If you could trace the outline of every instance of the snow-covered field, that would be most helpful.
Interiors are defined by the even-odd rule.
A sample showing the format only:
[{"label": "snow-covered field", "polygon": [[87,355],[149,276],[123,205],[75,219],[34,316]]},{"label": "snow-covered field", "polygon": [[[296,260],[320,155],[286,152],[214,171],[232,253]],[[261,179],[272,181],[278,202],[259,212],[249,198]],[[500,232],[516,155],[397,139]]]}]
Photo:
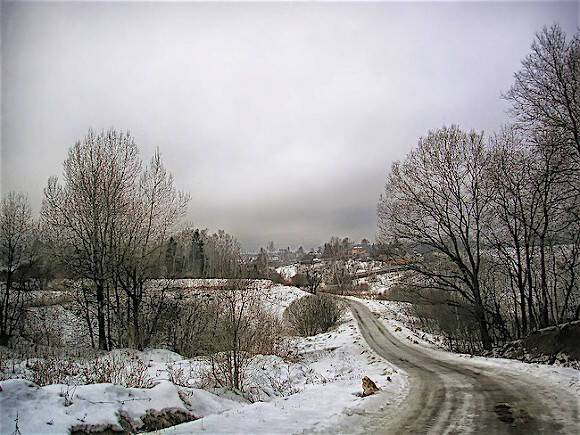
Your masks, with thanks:
[{"label": "snow-covered field", "polygon": [[392,272],[388,273],[373,275],[369,277],[361,278],[356,280],[356,284],[363,284],[363,283],[368,285],[368,292],[372,294],[384,295],[384,294],[388,293],[392,286],[399,280],[401,273],[399,272]]},{"label": "snow-covered field", "polygon": [[[228,285],[233,280],[227,279],[205,279],[181,279],[159,280],[153,280],[149,281],[148,286],[152,288],[173,288],[185,290],[192,289],[217,289]],[[272,286],[272,281],[264,279],[253,279],[248,281],[248,287],[255,289],[266,289]]]},{"label": "snow-covered field", "polygon": [[264,297],[263,302],[267,308],[268,308],[273,312],[281,316],[286,308],[295,300],[307,295],[307,293],[295,287],[279,285],[275,285],[264,291]]},{"label": "snow-covered field", "polygon": [[[288,340],[286,356],[260,355],[253,358],[249,368],[244,395],[209,387],[206,381],[210,365],[206,358],[187,359],[169,350],[153,349],[142,352],[120,350],[62,367],[70,372],[65,383],[39,386],[29,380],[34,360],[16,361],[0,360],[1,377],[25,377],[29,379],[8,379],[0,382],[0,433],[12,433],[17,426],[21,434],[53,433],[69,433],[74,429],[101,429],[142,431],[153,428],[144,423],[154,412],[168,411],[173,415],[197,420],[172,426],[164,433],[189,433],[203,431],[210,433],[293,433],[305,431],[356,432],[361,418],[386,406],[396,407],[403,397],[407,386],[405,376],[373,353],[360,336],[351,313],[346,312],[342,323],[332,331],[312,337],[294,337]],[[106,358],[111,358],[111,365],[130,361],[136,368],[114,383],[82,384],[82,367],[93,366],[106,367]],[[278,285],[263,289],[264,304],[279,316],[290,303],[307,294],[297,288]],[[380,386],[381,392],[365,398],[360,397],[361,379],[367,375]]]}]

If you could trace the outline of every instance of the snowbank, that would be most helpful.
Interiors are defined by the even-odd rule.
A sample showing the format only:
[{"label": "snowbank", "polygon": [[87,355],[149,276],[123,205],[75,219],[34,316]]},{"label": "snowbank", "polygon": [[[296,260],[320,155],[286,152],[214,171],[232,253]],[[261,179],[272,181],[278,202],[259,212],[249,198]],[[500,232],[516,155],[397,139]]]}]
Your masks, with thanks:
[{"label": "snowbank", "polygon": [[125,388],[119,385],[103,384],[72,386],[56,384],[40,387],[30,381],[19,379],[12,379],[1,382],[0,407],[2,414],[0,421],[0,432],[7,433],[14,431],[18,417],[18,426],[22,434],[59,433],[69,433],[72,428],[83,426],[96,426],[109,427],[114,430],[123,430],[118,417],[122,415],[137,428],[142,425],[141,419],[149,409],[161,410],[167,408],[175,408],[187,411],[175,386],[169,382],[162,382],[150,389]]}]

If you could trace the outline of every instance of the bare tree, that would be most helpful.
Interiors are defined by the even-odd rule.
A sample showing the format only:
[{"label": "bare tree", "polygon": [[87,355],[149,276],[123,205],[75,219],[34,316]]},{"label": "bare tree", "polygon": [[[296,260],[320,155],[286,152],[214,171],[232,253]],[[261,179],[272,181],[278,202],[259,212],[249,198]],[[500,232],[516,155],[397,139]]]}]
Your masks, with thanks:
[{"label": "bare tree", "polygon": [[36,236],[35,231],[36,227],[27,197],[22,194],[11,192],[2,200],[0,207],[0,263],[2,278],[2,286],[0,290],[0,344],[4,346],[14,333],[19,323],[23,313],[27,277],[27,272],[30,268],[35,258]]},{"label": "bare tree", "polygon": [[385,192],[378,206],[379,236],[384,243],[394,240],[405,241],[415,246],[422,245],[432,249],[439,261],[425,262],[415,268],[428,279],[425,286],[459,293],[472,305],[484,349],[491,349],[492,343],[481,285],[482,241],[484,220],[489,210],[489,199],[485,184],[484,172],[486,163],[486,156],[482,135],[474,132],[466,133],[453,126],[431,132],[419,142],[418,147],[410,153],[404,162],[393,164],[386,182]]},{"label": "bare tree", "polygon": [[511,284],[517,293],[515,301],[520,310],[515,312],[514,319],[519,335],[526,335],[529,329],[535,328],[537,324],[534,311],[535,299],[535,291],[533,275],[533,261],[536,250],[536,242],[535,233],[541,218],[541,208],[540,197],[532,182],[537,172],[533,154],[514,129],[508,127],[491,139],[490,163],[488,167],[489,182],[495,187],[491,205],[494,211],[490,215],[489,230],[485,232],[489,239],[489,243],[497,249],[499,256],[506,268]]},{"label": "bare tree", "polygon": [[222,230],[210,235],[207,234],[207,230],[202,231],[202,237],[204,240],[205,266],[206,276],[210,278],[234,278],[240,276],[241,266],[241,258],[239,242],[231,235]]},{"label": "bare tree", "polygon": [[268,278],[270,274],[269,259],[268,250],[267,252],[264,248],[260,248],[258,255],[253,262],[253,272],[256,278]]},{"label": "bare tree", "polygon": [[97,307],[98,345],[100,349],[108,349],[106,329],[107,293],[107,281],[111,278],[114,266],[111,262],[115,241],[113,235],[120,230],[119,216],[129,212],[128,207],[132,203],[131,198],[141,165],[136,145],[130,135],[111,130],[105,133],[96,134],[91,130],[83,141],[77,142],[69,151],[68,156],[63,165],[63,185],[59,185],[56,177],[51,177],[46,188],[42,212],[43,219],[52,241],[58,247],[55,252],[76,276],[92,281],[95,292]]},{"label": "bare tree", "polygon": [[[145,171],[141,174],[138,185],[134,186],[130,191],[128,212],[118,215],[111,235],[112,253],[114,269],[113,278],[125,291],[130,303],[133,345],[140,349],[147,345],[140,323],[140,319],[147,281],[159,276],[158,266],[164,253],[163,247],[170,234],[176,230],[176,226],[184,214],[189,200],[189,196],[175,189],[172,175],[168,173],[163,164],[159,151],[157,150]],[[163,294],[163,288],[155,288],[159,295]],[[159,298],[157,304],[161,303]]]},{"label": "bare tree", "polygon": [[531,48],[531,52],[522,62],[522,69],[515,74],[515,82],[511,88],[504,97],[513,103],[512,112],[517,122],[526,129],[535,129],[556,131],[563,138],[563,142],[576,157],[580,157],[580,95],[578,91],[580,80],[580,33],[576,33],[569,40],[558,25],[554,25],[537,34]]},{"label": "bare tree", "polygon": [[326,258],[341,259],[349,257],[351,248],[351,243],[348,237],[341,239],[333,235],[330,240],[324,244],[323,249],[322,256]]},{"label": "bare tree", "polygon": [[339,294],[346,294],[352,290],[353,277],[355,272],[355,265],[347,260],[335,260],[331,262],[329,270],[328,282],[335,286],[336,290]]},{"label": "bare tree", "polygon": [[577,290],[577,236],[580,218],[580,96],[577,91],[580,78],[580,32],[568,38],[558,25],[553,25],[537,34],[530,53],[522,62],[522,69],[515,74],[515,83],[504,97],[512,102],[512,113],[517,126],[523,131],[527,146],[534,159],[534,176],[529,178],[529,183],[538,201],[539,211],[533,231],[534,242],[537,246],[537,255],[534,259],[538,296],[537,301],[539,326],[546,326],[566,317],[563,313],[569,311],[569,304]]},{"label": "bare tree", "polygon": [[305,274],[307,287],[310,293],[316,294],[318,289],[322,283],[323,279],[323,275],[322,271],[315,268],[315,266],[309,266]]}]

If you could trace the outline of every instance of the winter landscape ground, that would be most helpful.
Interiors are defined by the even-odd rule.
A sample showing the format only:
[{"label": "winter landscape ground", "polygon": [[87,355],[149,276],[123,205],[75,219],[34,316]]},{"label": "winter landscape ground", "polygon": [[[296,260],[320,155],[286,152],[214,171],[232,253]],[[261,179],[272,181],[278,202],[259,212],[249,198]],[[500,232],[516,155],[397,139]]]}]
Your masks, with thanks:
[{"label": "winter landscape ground", "polygon": [[[166,434],[210,433],[415,433],[421,425],[429,426],[434,433],[475,433],[473,422],[483,415],[494,423],[489,428],[514,427],[515,433],[549,433],[546,424],[557,433],[576,434],[579,428],[580,370],[558,365],[531,364],[505,359],[476,357],[442,351],[439,337],[415,329],[406,303],[349,296],[343,302],[354,304],[330,331],[309,337],[291,337],[286,344],[285,355],[256,355],[249,364],[246,394],[204,385],[209,362],[206,358],[188,359],[170,350],[152,349],[141,351],[119,349],[97,357],[143,368],[138,373],[140,388],[122,386],[126,381],[120,372],[118,383],[83,384],[70,367],[67,382],[44,385],[32,382],[38,375],[40,358],[19,359],[11,357],[9,351],[2,350],[0,407],[2,411],[0,426],[2,433],[40,434],[45,433],[95,433],[151,430]],[[276,315],[282,317],[284,310],[294,301],[309,294],[300,289],[262,281],[254,290],[264,295],[264,304]],[[502,391],[482,392],[486,384],[481,380],[455,378],[460,367],[465,367],[520,391],[518,399],[502,397]],[[393,339],[390,350],[386,351],[377,346],[378,333],[374,332],[375,340],[369,338],[368,318],[386,329]],[[492,408],[508,401],[515,412],[522,412],[518,425],[502,422]],[[404,348],[415,349],[433,360],[447,363],[447,369],[433,368],[426,362],[418,366],[420,358],[405,353]],[[363,398],[361,381],[364,376],[370,377],[380,388],[379,392]],[[388,292],[388,286],[382,283],[396,281],[396,275],[378,277],[373,288],[374,295]],[[438,384],[432,392],[424,390],[424,380],[417,373]],[[66,364],[92,365],[90,356]],[[296,265],[281,270],[283,276],[292,278]],[[413,417],[405,416],[410,409],[421,407]],[[395,426],[401,418],[410,427]],[[181,415],[194,421],[179,423]],[[408,365],[413,356],[415,367]],[[367,319],[361,319],[361,308]],[[541,406],[532,403],[532,396]]]}]

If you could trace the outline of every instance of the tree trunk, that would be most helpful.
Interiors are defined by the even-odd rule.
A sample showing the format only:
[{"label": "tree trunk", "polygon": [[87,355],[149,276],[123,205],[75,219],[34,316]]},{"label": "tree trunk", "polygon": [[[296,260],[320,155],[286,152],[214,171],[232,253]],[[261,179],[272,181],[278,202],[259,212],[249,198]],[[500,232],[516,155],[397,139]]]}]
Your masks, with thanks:
[{"label": "tree trunk", "polygon": [[7,345],[10,338],[10,336],[2,332],[1,334],[0,332],[0,346],[5,346]]},{"label": "tree trunk", "polygon": [[490,335],[489,332],[487,321],[483,318],[479,318],[478,320],[482,344],[484,350],[491,350],[492,348],[492,340]]},{"label": "tree trunk", "polygon": [[108,350],[107,347],[106,324],[105,317],[105,303],[104,284],[102,280],[98,280],[96,284],[97,304],[98,336],[99,334],[99,350]]},{"label": "tree trunk", "polygon": [[2,345],[6,344],[11,334],[9,323],[10,322],[9,313],[9,306],[10,292],[12,285],[12,273],[10,263],[8,269],[6,273],[6,287],[4,293],[3,307],[0,307],[3,313],[0,313],[0,336],[5,337],[6,342],[1,344]]},{"label": "tree trunk", "polygon": [[491,350],[493,342],[491,336],[489,332],[489,326],[485,315],[485,311],[479,288],[479,282],[473,282],[473,290],[475,298],[475,312],[478,324],[480,330],[480,334],[482,345],[484,350]]},{"label": "tree trunk", "polygon": [[540,264],[541,298],[540,317],[541,327],[547,327],[549,324],[548,299],[547,277],[545,251],[545,240],[542,235],[540,242]]},{"label": "tree trunk", "polygon": [[133,331],[134,343],[135,347],[139,350],[143,350],[142,348],[142,344],[140,328],[139,321],[140,301],[138,297],[132,297],[133,307]]}]

